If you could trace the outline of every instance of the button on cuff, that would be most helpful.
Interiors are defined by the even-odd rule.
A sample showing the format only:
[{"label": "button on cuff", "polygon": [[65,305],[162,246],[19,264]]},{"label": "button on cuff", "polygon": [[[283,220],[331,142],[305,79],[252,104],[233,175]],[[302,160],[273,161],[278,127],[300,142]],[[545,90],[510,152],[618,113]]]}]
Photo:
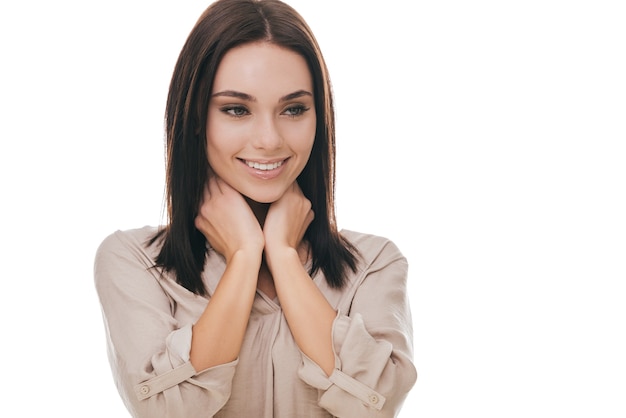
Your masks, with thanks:
[{"label": "button on cuff", "polygon": [[135,386],[135,394],[139,400],[143,400],[162,392],[165,390],[177,385],[188,379],[196,374],[194,369],[190,362],[188,362],[180,366],[146,381]]},{"label": "button on cuff", "polygon": [[337,386],[347,392],[359,399],[366,404],[377,410],[381,410],[386,400],[386,398],[381,394],[375,391],[371,388],[339,370],[335,369],[329,378],[330,381]]}]

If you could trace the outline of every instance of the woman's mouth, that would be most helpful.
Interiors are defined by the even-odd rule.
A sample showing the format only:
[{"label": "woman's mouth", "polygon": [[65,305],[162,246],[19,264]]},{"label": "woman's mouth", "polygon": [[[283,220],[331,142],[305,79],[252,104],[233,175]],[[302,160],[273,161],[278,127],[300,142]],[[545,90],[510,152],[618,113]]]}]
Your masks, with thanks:
[{"label": "woman's mouth", "polygon": [[249,167],[260,170],[265,171],[273,170],[281,166],[283,162],[283,161],[276,162],[272,163],[262,163],[250,161],[244,161]]}]

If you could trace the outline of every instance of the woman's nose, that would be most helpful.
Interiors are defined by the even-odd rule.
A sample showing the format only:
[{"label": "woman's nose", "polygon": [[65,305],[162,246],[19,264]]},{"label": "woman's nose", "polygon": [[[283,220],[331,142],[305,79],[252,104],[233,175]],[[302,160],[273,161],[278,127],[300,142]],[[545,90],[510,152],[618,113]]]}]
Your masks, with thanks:
[{"label": "woman's nose", "polygon": [[255,148],[272,150],[273,149],[277,149],[281,147],[283,143],[283,139],[280,133],[274,117],[272,116],[266,116],[259,120],[258,125],[254,127],[256,131],[253,135],[253,144]]}]

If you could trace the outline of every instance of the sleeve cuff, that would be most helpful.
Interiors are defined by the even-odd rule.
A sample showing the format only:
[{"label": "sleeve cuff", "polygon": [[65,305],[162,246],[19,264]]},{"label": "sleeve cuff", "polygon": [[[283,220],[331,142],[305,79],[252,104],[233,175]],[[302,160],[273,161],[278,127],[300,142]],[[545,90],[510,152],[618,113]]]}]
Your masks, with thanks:
[{"label": "sleeve cuff", "polygon": [[140,384],[136,385],[134,388],[138,399],[143,400],[172,387],[196,374],[195,370],[190,362],[188,362],[180,366]]},{"label": "sleeve cuff", "polygon": [[[301,367],[298,372],[299,377],[308,384],[320,390],[325,391],[320,398],[320,406],[324,407],[324,400],[327,398],[333,398],[337,395],[332,395],[338,390],[345,391],[365,404],[375,409],[380,410],[386,401],[385,397],[360,381],[342,371],[342,362],[339,354],[346,338],[350,338],[350,330],[354,327],[359,327],[359,321],[354,321],[338,312],[337,316],[333,324],[333,348],[335,355],[335,369],[331,375],[327,376],[320,366],[311,360],[309,357],[302,353],[303,362]],[[367,334],[370,339],[372,338]]]}]

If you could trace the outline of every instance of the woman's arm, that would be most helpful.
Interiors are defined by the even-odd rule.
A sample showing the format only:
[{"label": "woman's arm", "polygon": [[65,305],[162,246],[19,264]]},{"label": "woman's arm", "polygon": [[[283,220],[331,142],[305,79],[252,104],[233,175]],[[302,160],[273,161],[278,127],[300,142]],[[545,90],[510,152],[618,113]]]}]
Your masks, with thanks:
[{"label": "woman's arm", "polygon": [[272,258],[272,264],[281,267],[272,269],[274,281],[283,312],[295,341],[302,352],[322,368],[326,375],[330,375],[335,367],[335,357],[332,347],[332,327],[337,314],[317,287],[305,269],[296,251],[287,249],[279,254],[273,253]]},{"label": "woman's arm", "polygon": [[158,269],[153,268],[153,254],[149,254],[142,239],[123,233],[113,234],[102,243],[97,253],[95,263],[95,280],[102,307],[107,332],[110,361],[120,393],[130,412],[136,417],[170,417],[211,416],[221,409],[230,396],[230,387],[255,293],[264,239],[259,224],[240,194],[225,186],[220,188],[215,181],[205,197],[196,225],[205,235],[214,249],[224,255],[227,265],[223,275],[209,302],[199,296],[185,295],[197,311],[203,310],[195,324],[180,324],[173,315],[174,302],[164,289],[166,284]]},{"label": "woman's arm", "polygon": [[203,370],[221,364],[233,361],[238,357],[242,344],[256,290],[256,282],[262,255],[240,251],[232,255],[228,261],[226,269],[217,286],[205,310],[193,327],[193,334],[190,355],[191,362],[196,370]]},{"label": "woman's arm", "polygon": [[199,212],[195,222],[196,226],[205,236],[212,247],[225,257],[227,265],[226,269],[207,307],[193,328],[193,335],[190,355],[192,363],[197,371],[235,360],[239,355],[255,294],[264,244],[264,239],[260,225],[242,195],[218,178],[212,177],[207,186]]},{"label": "woman's arm", "polygon": [[417,376],[413,361],[412,319],[407,292],[408,264],[393,242],[378,237],[368,236],[356,244],[363,256],[358,273],[350,282],[350,286],[344,290],[344,298],[339,304],[340,310],[333,324],[332,336],[336,367],[330,376],[323,372],[318,364],[305,356],[299,374],[303,380],[320,391],[319,404],[333,415],[341,418],[396,417]]},{"label": "woman's arm", "polygon": [[365,261],[361,264],[358,277],[352,280],[344,292],[353,296],[345,308],[346,312],[337,313],[305,270],[298,255],[298,245],[313,217],[309,203],[296,184],[278,201],[271,205],[264,227],[266,259],[274,280],[283,311],[295,340],[303,354],[303,367],[298,373],[304,381],[320,390],[320,405],[336,417],[394,417],[417,377],[412,361],[412,322],[406,290],[407,270],[406,260],[391,241],[373,237],[364,246]]},{"label": "woman's arm", "polygon": [[101,305],[107,339],[107,348],[114,379],[121,397],[133,417],[176,417],[195,416],[201,411],[210,417],[221,409],[228,399],[237,361],[232,362],[200,371],[195,369],[189,360],[189,352],[192,336],[192,322],[179,322],[174,316],[175,303],[170,293],[173,289],[189,300],[186,309],[201,312],[206,305],[206,298],[194,297],[167,277],[162,277],[159,269],[152,268],[153,263],[152,254],[144,245],[148,235],[134,232],[117,232],[104,239],[96,254],[94,269],[95,284]]},{"label": "woman's arm", "polygon": [[295,341],[302,352],[322,367],[325,373],[331,374],[335,366],[331,334],[333,323],[336,313],[311,279],[304,267],[298,251],[304,252],[301,246],[303,236],[314,217],[310,202],[306,199],[298,185],[294,183],[279,200],[271,205],[264,224],[265,248],[266,261],[272,275],[281,306]]}]

